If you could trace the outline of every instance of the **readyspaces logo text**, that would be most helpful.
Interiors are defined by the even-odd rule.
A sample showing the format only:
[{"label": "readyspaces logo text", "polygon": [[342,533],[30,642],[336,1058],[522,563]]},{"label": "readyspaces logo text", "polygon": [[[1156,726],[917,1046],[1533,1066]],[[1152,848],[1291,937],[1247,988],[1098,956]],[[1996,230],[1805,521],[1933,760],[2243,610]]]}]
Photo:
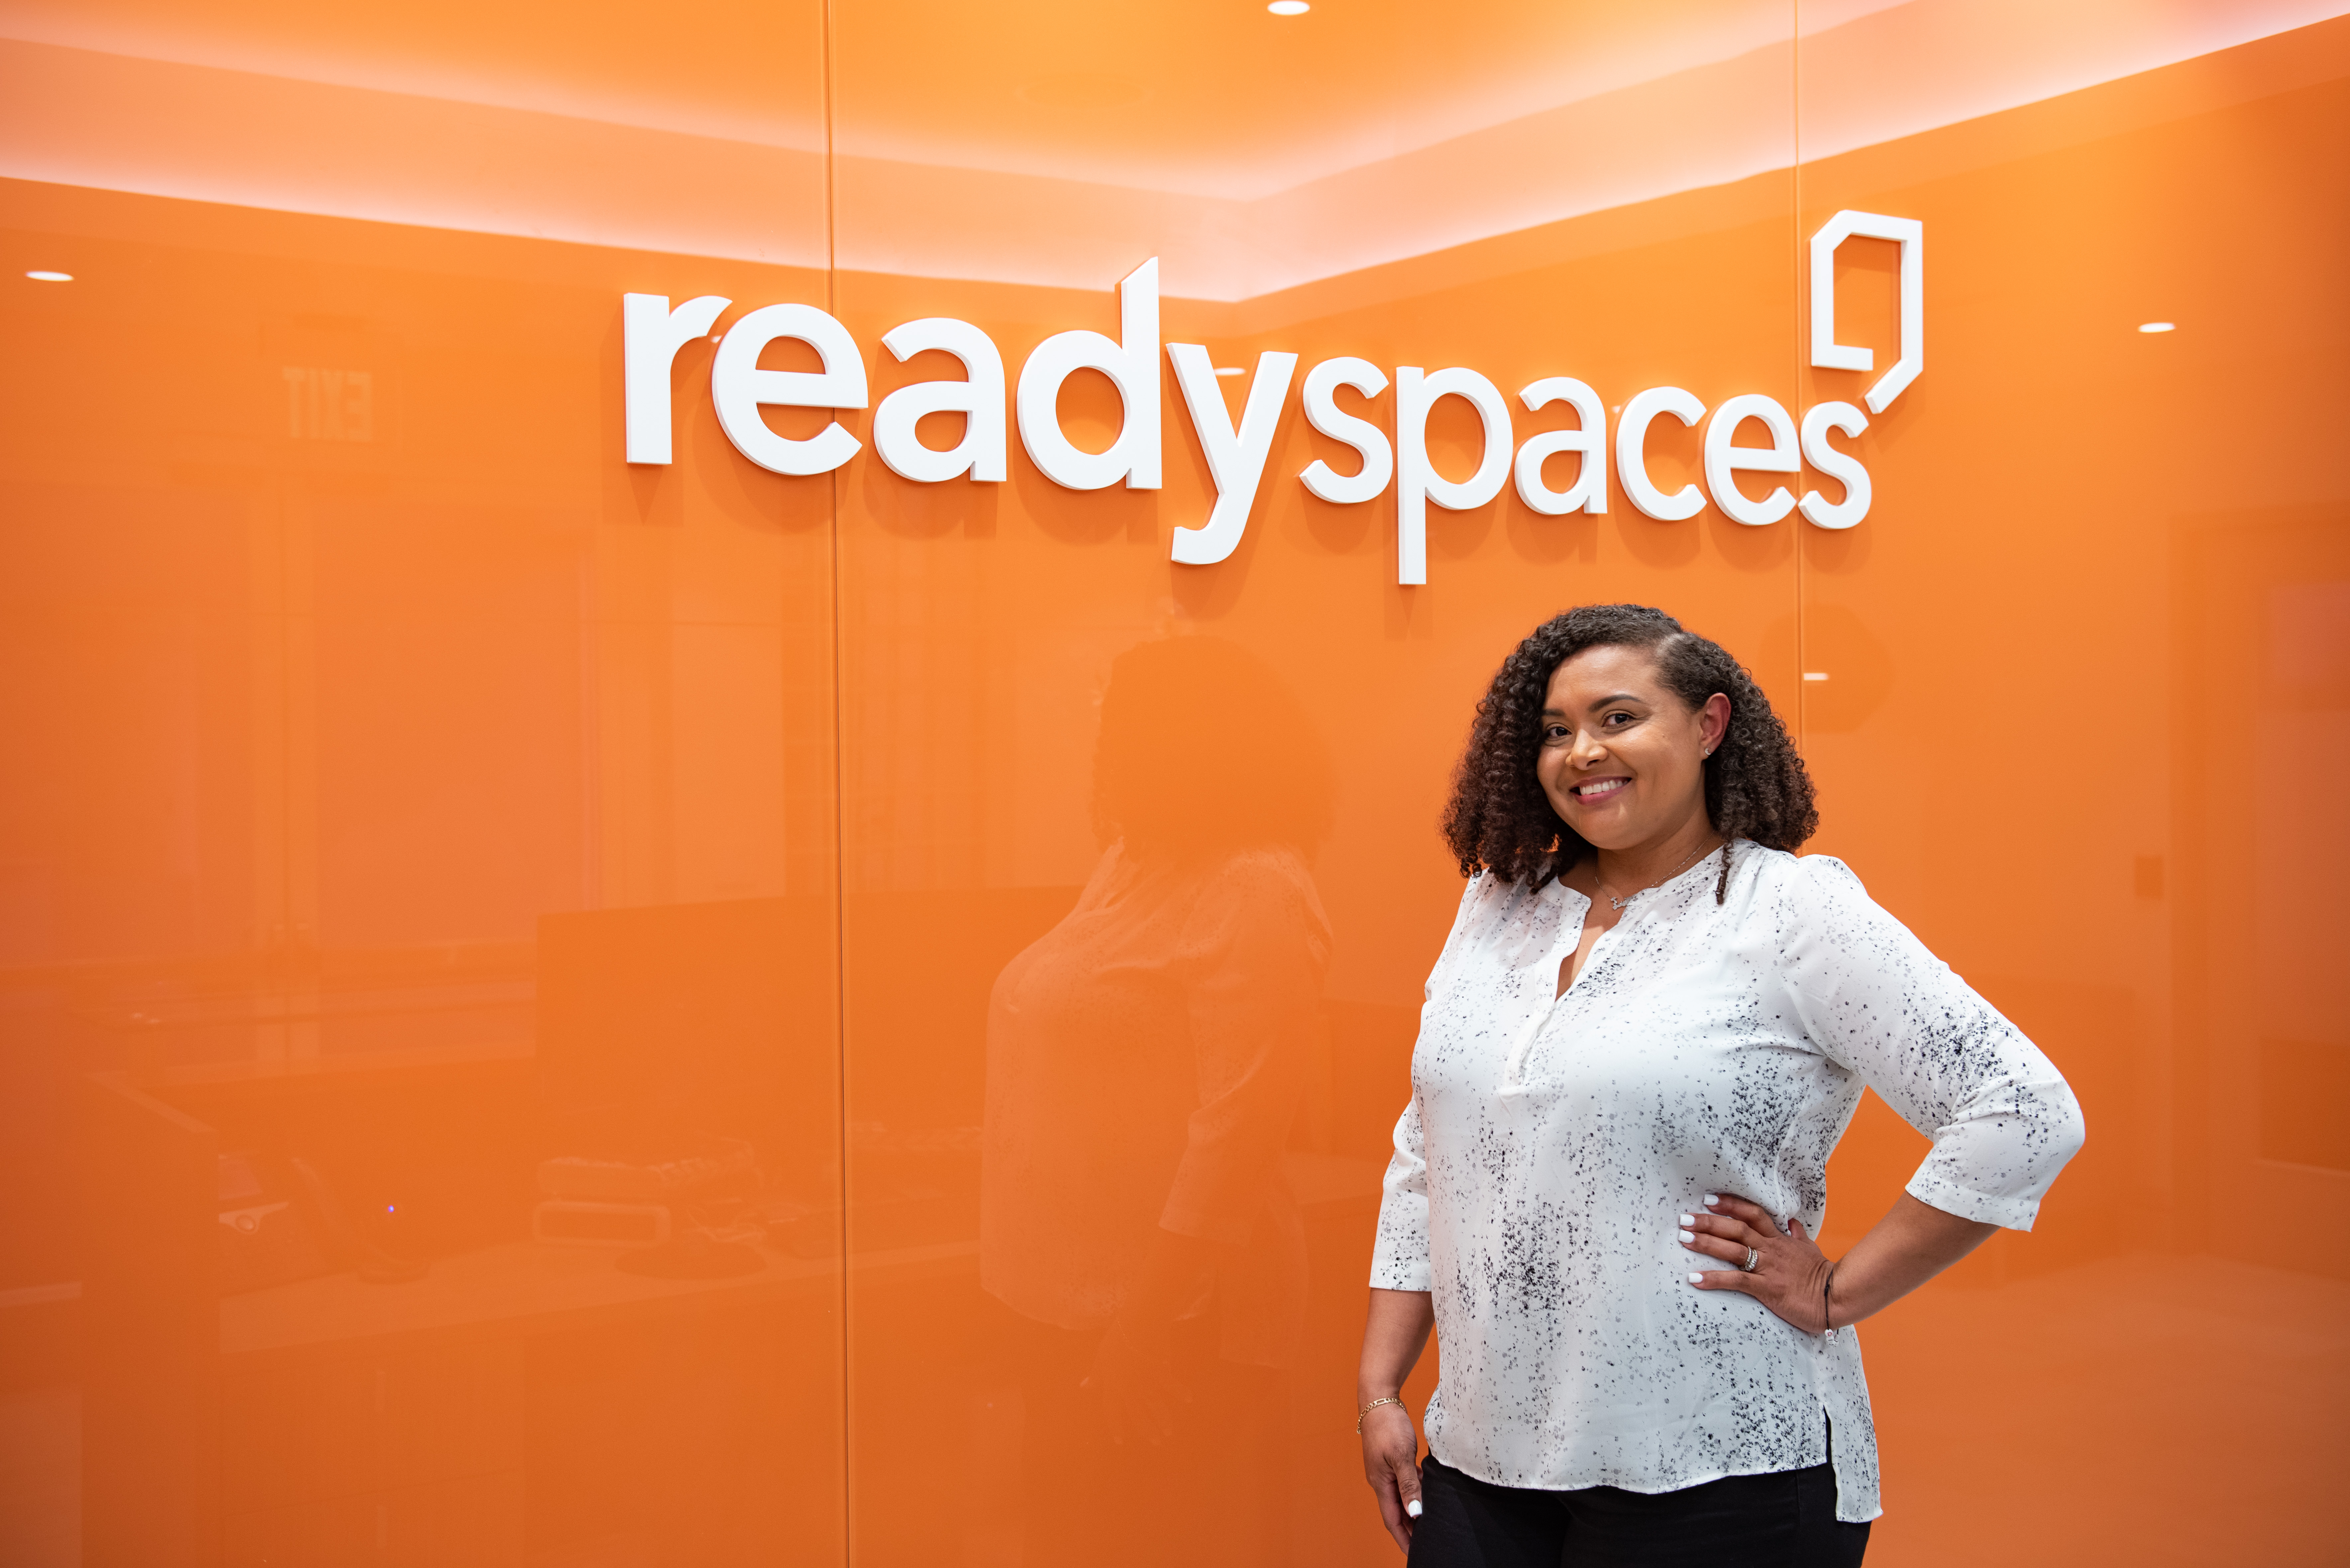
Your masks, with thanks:
[{"label": "readyspaces logo text", "polygon": [[[913,483],[1001,483],[1007,477],[1009,421],[1030,462],[1051,481],[1074,491],[1159,488],[1162,450],[1159,264],[1153,257],[1119,283],[1118,336],[1078,328],[1045,337],[1022,364],[1007,421],[1006,369],[993,339],[968,321],[930,317],[895,326],[879,341],[899,361],[939,349],[961,361],[965,379],[916,382],[888,393],[873,414],[872,442],[884,463]],[[1508,482],[1537,514],[1605,514],[1609,504],[1608,409],[1593,387],[1568,375],[1537,379],[1516,394],[1529,413],[1565,403],[1580,422],[1516,441],[1509,400],[1488,377],[1471,368],[1378,367],[1356,357],[1319,361],[1302,379],[1303,412],[1314,428],[1357,454],[1352,473],[1316,460],[1295,477],[1325,502],[1361,505],[1397,488],[1399,583],[1426,582],[1426,506],[1464,510],[1490,503]],[[1615,419],[1612,472],[1626,499],[1652,519],[1687,520],[1711,503],[1741,525],[1771,526],[1795,511],[1820,528],[1850,528],[1866,516],[1872,493],[1866,466],[1828,439],[1865,432],[1869,415],[1850,402],[1820,401],[1796,419],[1770,395],[1742,393],[1710,410],[1687,389],[1661,385],[1633,394]],[[857,342],[837,318],[812,305],[782,302],[749,311],[726,331],[712,358],[710,390],[721,426],[743,458],[783,475],[821,475],[849,462],[863,444],[837,421],[806,440],[778,435],[760,414],[765,405],[838,410],[868,408],[867,369]],[[1217,493],[1201,524],[1174,529],[1172,560],[1203,567],[1227,559],[1243,538],[1296,369],[1295,352],[1260,352],[1238,422],[1231,418],[1203,345],[1163,345]],[[1872,350],[1835,342],[1834,251],[1856,234],[1899,244],[1900,358],[1865,393],[1869,413],[1881,414],[1922,369],[1922,223],[1846,210],[1811,238],[1811,364],[1833,369],[1873,370]],[[672,306],[665,295],[624,296],[627,462],[660,465],[672,461],[671,367],[684,344],[707,334],[732,300],[705,295]],[[1058,422],[1057,396],[1069,375],[1088,368],[1109,378],[1124,404],[1120,433],[1106,451],[1089,453],[1070,441]],[[1446,395],[1463,398],[1481,416],[1484,443],[1475,472],[1458,482],[1439,474],[1425,450],[1430,411]],[[1648,429],[1662,417],[1703,429],[1703,480],[1666,493],[1653,482],[1646,461]],[[1805,462],[1841,488],[1841,499],[1779,485],[1759,501],[1738,489],[1737,472],[1797,475]],[[761,353],[777,338],[795,338],[816,352],[820,372],[760,369]],[[950,450],[927,447],[915,435],[920,419],[941,411],[964,415],[963,438]],[[1393,431],[1338,407],[1341,388],[1374,399],[1394,385]],[[1574,483],[1554,490],[1543,477],[1545,460],[1565,452],[1580,458]],[[1751,423],[1768,444],[1741,445],[1736,438]]]}]

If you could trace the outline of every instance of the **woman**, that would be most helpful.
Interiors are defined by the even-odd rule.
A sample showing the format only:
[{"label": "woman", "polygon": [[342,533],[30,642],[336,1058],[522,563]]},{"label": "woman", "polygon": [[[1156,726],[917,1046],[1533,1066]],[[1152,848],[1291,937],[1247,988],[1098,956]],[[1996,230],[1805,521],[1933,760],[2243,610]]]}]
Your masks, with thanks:
[{"label": "woman", "polygon": [[[2044,1055],[1869,898],[1841,862],[1792,854],[1816,826],[1810,784],[1783,726],[1737,661],[1657,609],[1617,604],[1578,608],[1542,625],[1503,665],[1480,707],[1444,825],[1469,886],[1427,987],[1409,1104],[1398,1125],[1379,1224],[1358,1393],[1365,1466],[1388,1526],[1416,1568],[1531,1564],[1858,1564],[1878,1505],[1874,1436],[1858,1345],[1847,1329],[1960,1260],[2000,1226],[2028,1230],[2041,1198],[2083,1137],[2074,1097]],[[1825,1210],[1825,1165],[1866,1085],[1935,1143],[1897,1205],[1840,1260],[1814,1243]],[[1443,1348],[1424,1468],[1399,1390],[1433,1327]]]}]

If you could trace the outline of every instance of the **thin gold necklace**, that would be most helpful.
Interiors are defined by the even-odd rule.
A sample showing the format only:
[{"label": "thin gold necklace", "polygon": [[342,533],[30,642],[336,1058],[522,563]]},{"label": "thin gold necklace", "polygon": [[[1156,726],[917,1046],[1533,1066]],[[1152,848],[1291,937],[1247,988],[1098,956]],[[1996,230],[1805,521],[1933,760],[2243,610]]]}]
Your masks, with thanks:
[{"label": "thin gold necklace", "polygon": [[1595,856],[1595,877],[1601,894],[1607,898],[1614,910],[1619,912],[1638,894],[1672,878],[1719,846],[1705,846],[1687,857],[1670,872],[1619,898],[1607,891],[1605,881],[1597,877]]}]

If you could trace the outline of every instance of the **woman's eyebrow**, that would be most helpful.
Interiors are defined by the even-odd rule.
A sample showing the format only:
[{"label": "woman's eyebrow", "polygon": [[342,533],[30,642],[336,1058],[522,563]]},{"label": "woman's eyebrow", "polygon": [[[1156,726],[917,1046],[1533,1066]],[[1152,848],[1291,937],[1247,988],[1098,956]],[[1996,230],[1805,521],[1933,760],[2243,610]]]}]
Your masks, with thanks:
[{"label": "woman's eyebrow", "polygon": [[[1596,711],[1616,703],[1627,702],[1637,705],[1645,705],[1645,700],[1629,692],[1621,692],[1594,700],[1587,707],[1587,711]],[[1546,705],[1542,711],[1542,716],[1547,718],[1566,716],[1568,710],[1554,705]]]}]

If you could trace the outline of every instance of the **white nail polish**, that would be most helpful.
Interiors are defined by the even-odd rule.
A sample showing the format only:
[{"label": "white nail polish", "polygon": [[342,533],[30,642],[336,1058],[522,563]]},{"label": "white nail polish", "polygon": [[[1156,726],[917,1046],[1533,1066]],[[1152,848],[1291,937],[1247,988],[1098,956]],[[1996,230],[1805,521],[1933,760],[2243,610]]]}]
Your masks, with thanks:
[{"label": "white nail polish", "polygon": [[1409,1518],[1417,1519],[1422,1516],[1422,1502],[1415,1498],[1405,1504],[1405,1511]]},{"label": "white nail polish", "polygon": [[1694,1222],[1694,1217],[1687,1212],[1679,1216],[1679,1223],[1683,1227],[1692,1226]]},{"label": "white nail polish", "polygon": [[1720,1201],[1720,1195],[1712,1193],[1706,1193],[1702,1201],[1709,1207],[1716,1206]]},{"label": "white nail polish", "polygon": [[1703,1276],[1700,1273],[1693,1272],[1688,1275],[1689,1282],[1694,1285],[1702,1283]]},{"label": "white nail polish", "polygon": [[1695,1239],[1693,1231],[1684,1229],[1678,1231],[1678,1239],[1682,1242],[1686,1243],[1692,1242]]}]

